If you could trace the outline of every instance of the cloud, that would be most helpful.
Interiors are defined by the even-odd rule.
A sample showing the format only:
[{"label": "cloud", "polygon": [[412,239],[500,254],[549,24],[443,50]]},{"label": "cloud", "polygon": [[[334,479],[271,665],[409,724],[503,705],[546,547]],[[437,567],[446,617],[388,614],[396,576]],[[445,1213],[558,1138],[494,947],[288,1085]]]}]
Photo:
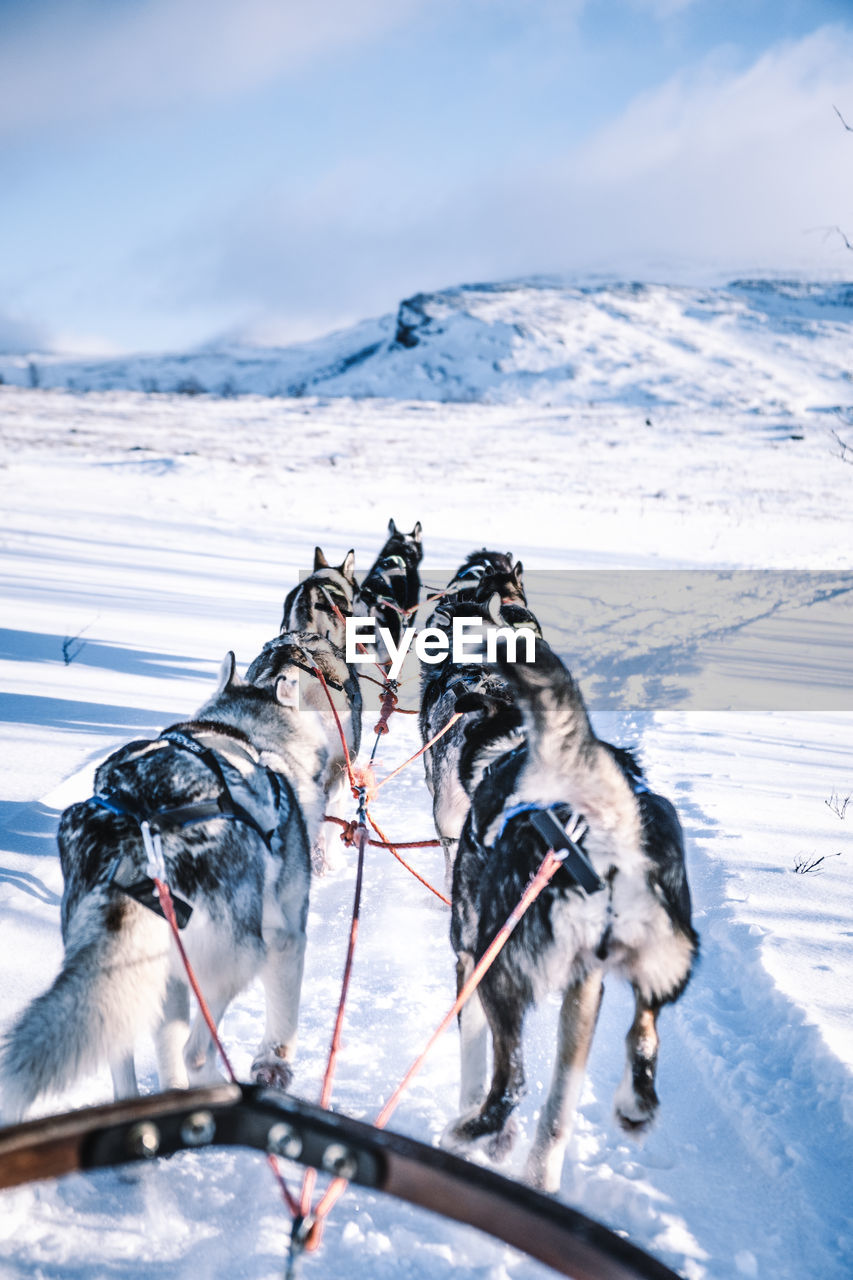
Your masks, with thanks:
[{"label": "cloud", "polygon": [[[655,91],[639,96],[623,113],[573,153],[564,186],[566,210],[589,231],[593,222],[618,246],[728,260],[794,263],[796,259],[830,261],[813,237],[815,229],[853,216],[853,148],[833,112],[833,103],[850,101],[853,78],[853,36],[843,28],[825,28],[803,39],[777,45],[744,70],[727,67],[716,54],[689,74],[681,73]],[[587,204],[594,218],[583,215]]]},{"label": "cloud", "polygon": [[28,4],[6,4],[0,30],[0,133],[13,136],[45,126],[106,119],[114,112],[161,109],[220,98],[256,87],[284,72],[300,69],[318,57],[346,47],[366,44],[409,18],[425,0],[324,0],[316,5],[299,0],[185,0],[33,0]]},{"label": "cloud", "polygon": [[839,237],[827,237],[822,229],[844,221],[853,234],[853,143],[831,109],[835,102],[853,117],[853,36],[833,27],[773,48],[746,68],[731,66],[731,54],[715,54],[634,101],[605,127],[545,165],[531,167],[523,155],[507,155],[503,172],[475,175],[468,185],[437,186],[431,174],[389,175],[360,157],[296,192],[282,185],[262,200],[247,197],[226,219],[188,232],[172,250],[168,280],[188,301],[217,303],[230,299],[243,313],[283,317],[286,328],[313,331],[390,308],[405,294],[462,282],[535,273],[607,271],[624,275],[672,277],[755,270],[850,271],[853,261]]},{"label": "cloud", "polygon": [[45,331],[38,325],[17,315],[0,311],[0,353],[8,355],[19,355],[48,350],[48,343]]}]

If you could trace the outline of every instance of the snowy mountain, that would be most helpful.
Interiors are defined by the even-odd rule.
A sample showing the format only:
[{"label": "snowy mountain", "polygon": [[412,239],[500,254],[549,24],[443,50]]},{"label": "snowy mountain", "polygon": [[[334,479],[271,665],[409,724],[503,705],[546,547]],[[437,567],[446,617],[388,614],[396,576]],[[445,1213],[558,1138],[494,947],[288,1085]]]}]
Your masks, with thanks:
[{"label": "snowy mountain", "polygon": [[364,397],[506,404],[522,401],[551,407],[617,403],[645,407],[728,408],[784,415],[851,404],[849,324],[853,318],[853,285],[742,279],[720,289],[605,283],[583,286],[537,279],[495,285],[479,284],[412,296],[400,303],[397,312],[298,346],[270,347],[230,342],[187,353],[94,360],[32,355],[0,357],[0,376],[8,384],[77,390],[133,390],[154,393],[232,395]]}]

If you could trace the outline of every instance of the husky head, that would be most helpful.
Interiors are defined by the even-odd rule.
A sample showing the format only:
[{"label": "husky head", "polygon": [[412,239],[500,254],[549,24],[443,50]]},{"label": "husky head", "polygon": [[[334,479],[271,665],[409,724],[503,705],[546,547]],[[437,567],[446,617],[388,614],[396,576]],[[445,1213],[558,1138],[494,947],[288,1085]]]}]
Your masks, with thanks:
[{"label": "husky head", "polygon": [[[389,521],[387,539],[358,592],[358,606],[390,632],[395,644],[399,644],[407,612],[417,609],[420,595],[420,578],[418,566],[423,556],[421,536],[422,529],[419,520],[409,534],[398,530],[392,517]],[[380,662],[390,657],[381,641],[377,645]]]},{"label": "husky head", "polygon": [[514,602],[526,606],[527,602],[523,586],[523,566],[520,560],[513,564],[512,553],[501,553],[484,548],[469,555],[448,584],[447,591],[463,601],[486,602],[496,592],[504,603]]},{"label": "husky head", "polygon": [[345,618],[353,613],[353,603],[358,590],[354,572],[354,550],[350,550],[340,565],[335,567],[329,564],[321,548],[316,546],[313,573],[288,594],[284,603],[281,631],[309,631],[327,637],[341,647],[345,642]]},{"label": "husky head", "polygon": [[423,557],[422,532],[422,524],[418,520],[410,533],[405,533],[397,529],[394,519],[390,518],[388,526],[388,538],[380,554],[379,559],[394,554],[402,555],[407,563],[419,564]]},{"label": "husky head", "polygon": [[[247,670],[247,679],[260,689],[274,692],[278,702],[295,710],[310,709],[319,712],[325,722],[333,719],[329,704],[330,698],[342,722],[350,726],[348,741],[351,751],[357,751],[360,740],[362,698],[357,673],[345,662],[343,650],[328,638],[311,631],[286,631],[269,641]],[[326,685],[325,690],[316,670],[321,672]]]}]

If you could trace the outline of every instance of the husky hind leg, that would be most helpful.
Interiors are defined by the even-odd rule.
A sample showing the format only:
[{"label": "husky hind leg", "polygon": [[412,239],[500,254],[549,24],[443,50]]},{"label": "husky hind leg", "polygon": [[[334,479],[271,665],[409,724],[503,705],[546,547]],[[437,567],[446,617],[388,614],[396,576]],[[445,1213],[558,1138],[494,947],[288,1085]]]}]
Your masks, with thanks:
[{"label": "husky hind leg", "polygon": [[524,1075],[521,1036],[524,1017],[529,1001],[522,990],[514,983],[509,969],[499,959],[485,975],[478,991],[491,1033],[493,1048],[493,1071],[491,1083],[486,1099],[474,1114],[463,1115],[446,1131],[444,1141],[449,1148],[483,1147],[491,1159],[498,1161],[505,1159],[517,1137],[513,1113],[524,1092]]},{"label": "husky hind leg", "polygon": [[187,985],[180,977],[171,976],[166,991],[161,1019],[155,1033],[159,1083],[161,1089],[186,1088],[188,1084],[187,1068],[184,1059],[184,1050],[189,1034],[189,994]]},{"label": "husky hind leg", "polygon": [[286,934],[271,947],[261,972],[266,998],[266,1025],[263,1039],[251,1067],[253,1079],[259,1084],[285,1089],[289,1087],[292,1077],[291,1063],[295,1049],[306,940],[304,932]]},{"label": "husky hind leg", "polygon": [[[187,940],[187,950],[214,1026],[218,1028],[228,1006],[250,983],[259,971],[265,955],[258,935],[248,934],[241,945],[237,943],[231,930],[204,936],[202,953],[194,955],[190,940]],[[219,1051],[212,1038],[205,1018],[198,1009],[183,1052],[190,1086],[199,1086],[220,1082],[222,1078],[219,1068]],[[198,943],[198,936],[192,941]]]},{"label": "husky hind leg", "polygon": [[[460,1108],[463,1112],[483,1102],[487,1072],[488,1040],[488,1026],[478,992],[474,991],[460,1011],[458,1020],[460,1040]],[[473,957],[468,953],[461,953],[457,963],[457,996],[475,968]]]},{"label": "husky hind leg", "polygon": [[111,1056],[109,1064],[113,1085],[114,1096],[116,1100],[138,1096],[139,1091],[133,1052],[129,1052],[124,1054]]},{"label": "husky hind leg", "polygon": [[656,1023],[661,1004],[646,1000],[635,987],[636,1006],[634,1019],[626,1038],[627,1059],[625,1070],[614,1100],[617,1123],[628,1133],[638,1136],[650,1127],[660,1103],[655,1088],[655,1080],[659,1040]]},{"label": "husky hind leg", "polygon": [[559,1189],[565,1150],[572,1131],[575,1112],[579,1101],[588,1057],[599,1012],[602,993],[601,971],[596,970],[580,982],[569,987],[564,996],[560,1013],[557,1053],[549,1093],[539,1117],[535,1139],[527,1160],[525,1178],[531,1185],[555,1194]]}]

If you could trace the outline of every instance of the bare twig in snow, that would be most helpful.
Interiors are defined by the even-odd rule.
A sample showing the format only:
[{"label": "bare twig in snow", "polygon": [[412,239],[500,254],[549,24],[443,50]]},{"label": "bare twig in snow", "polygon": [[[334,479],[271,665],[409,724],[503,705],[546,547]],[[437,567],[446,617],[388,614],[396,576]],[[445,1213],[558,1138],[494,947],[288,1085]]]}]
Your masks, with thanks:
[{"label": "bare twig in snow", "polygon": [[841,437],[838,432],[833,429],[831,433],[833,437],[839,446],[839,452],[837,455],[841,461],[853,465],[853,446],[844,441]]},{"label": "bare twig in snow", "polygon": [[842,799],[841,795],[837,792],[833,792],[830,798],[825,800],[825,804],[842,820],[845,818],[847,810],[853,800],[853,795],[849,795]]},{"label": "bare twig in snow", "polygon": [[794,872],[800,874],[808,874],[814,872],[820,872],[826,869],[822,865],[825,861],[827,857],[841,856],[840,852],[829,855],[823,855],[819,857],[811,857],[804,855],[797,859],[793,867]]},{"label": "bare twig in snow", "polygon": [[73,637],[66,636],[62,643],[62,652],[65,665],[70,665],[81,652],[87,642],[79,638],[94,624],[89,623],[79,632]]},{"label": "bare twig in snow", "polygon": [[841,122],[844,128],[849,132],[853,132],[853,126],[848,124],[838,108],[833,103],[833,109]]}]

